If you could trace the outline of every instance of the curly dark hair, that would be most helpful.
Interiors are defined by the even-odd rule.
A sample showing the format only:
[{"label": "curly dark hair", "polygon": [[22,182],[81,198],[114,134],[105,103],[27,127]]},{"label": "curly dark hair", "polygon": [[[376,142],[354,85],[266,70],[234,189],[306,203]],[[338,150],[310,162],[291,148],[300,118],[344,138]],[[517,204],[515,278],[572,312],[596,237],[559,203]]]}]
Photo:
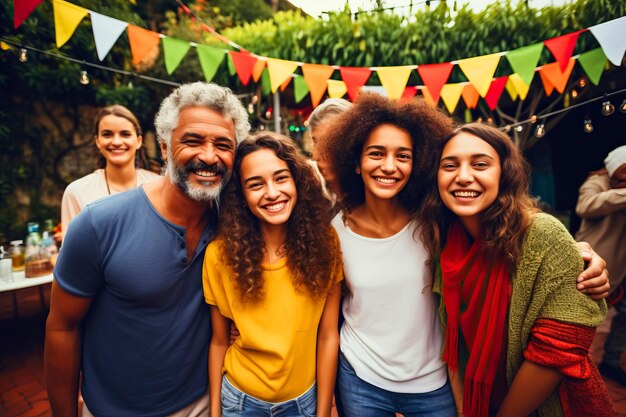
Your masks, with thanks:
[{"label": "curly dark hair", "polygon": [[457,216],[444,205],[439,195],[437,183],[437,174],[443,150],[448,141],[461,132],[469,133],[483,140],[495,149],[500,159],[501,171],[497,200],[482,213],[483,250],[491,256],[498,256],[503,258],[510,270],[513,270],[520,253],[524,235],[532,220],[533,214],[539,211],[535,200],[529,196],[529,167],[521,152],[505,133],[496,128],[478,123],[472,123],[460,127],[439,143],[431,168],[428,191],[417,217],[422,225],[420,236],[428,249],[432,259],[439,256],[443,248],[449,227],[456,221]]},{"label": "curly dark hair", "polygon": [[450,134],[454,125],[452,120],[437,109],[418,98],[407,101],[391,100],[374,93],[361,93],[352,108],[342,113],[341,117],[334,119],[318,140],[319,153],[329,160],[336,175],[340,191],[339,209],[349,212],[365,202],[365,189],[361,176],[355,174],[355,169],[359,164],[364,144],[373,130],[382,124],[390,124],[405,130],[410,134],[413,146],[413,161],[412,172],[407,184],[398,195],[400,201],[404,208],[413,213],[418,209],[425,191],[424,176],[434,149],[433,142]]},{"label": "curly dark hair", "polygon": [[313,297],[319,298],[325,295],[330,288],[334,270],[340,251],[335,233],[330,225],[331,217],[330,202],[323,196],[321,185],[311,166],[304,157],[300,155],[290,139],[282,135],[269,132],[262,132],[247,138],[239,144],[235,154],[233,177],[225,191],[221,208],[218,234],[224,243],[224,256],[226,262],[234,272],[236,285],[242,300],[256,302],[264,297],[262,270],[261,266],[264,254],[265,245],[260,229],[259,221],[246,206],[240,178],[241,163],[245,156],[262,149],[269,149],[275,152],[277,157],[286,162],[293,177],[297,192],[297,201],[287,223],[287,239],[285,246],[288,267],[293,277],[293,282],[296,288],[303,287]]}]

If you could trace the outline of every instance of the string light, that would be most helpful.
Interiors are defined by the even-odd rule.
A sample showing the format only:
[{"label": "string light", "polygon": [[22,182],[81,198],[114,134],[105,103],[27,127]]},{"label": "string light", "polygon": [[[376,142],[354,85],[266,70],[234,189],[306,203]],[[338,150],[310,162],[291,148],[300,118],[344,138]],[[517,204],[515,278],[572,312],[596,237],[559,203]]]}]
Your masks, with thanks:
[{"label": "string light", "polygon": [[82,85],[88,85],[90,82],[90,80],[88,76],[87,71],[83,70],[82,69],[80,76],[80,80],[79,80]]},{"label": "string light", "polygon": [[594,128],[591,119],[585,119],[583,127],[583,131],[586,133],[590,133],[594,131]]},{"label": "string light", "polygon": [[21,48],[20,51],[19,58],[18,58],[20,62],[25,63],[23,62],[27,62],[28,58],[27,54],[27,50],[25,48]]},{"label": "string light", "polygon": [[534,133],[535,137],[540,138],[544,137],[546,133],[545,125],[542,121],[542,123],[539,123],[536,128]]},{"label": "string light", "polygon": [[516,130],[517,132],[521,132],[523,131],[523,127],[522,125],[518,125],[517,127],[516,125]]},{"label": "string light", "polygon": [[613,114],[615,110],[615,106],[609,101],[606,101],[602,103],[602,105],[601,112],[603,116],[609,116]]},{"label": "string light", "polygon": [[619,108],[619,111],[622,113],[626,113],[626,100],[625,98],[622,102],[622,103]]},{"label": "string light", "polygon": [[572,98],[575,98],[573,99],[577,98],[578,94],[578,91],[576,89],[572,89],[571,94]]}]

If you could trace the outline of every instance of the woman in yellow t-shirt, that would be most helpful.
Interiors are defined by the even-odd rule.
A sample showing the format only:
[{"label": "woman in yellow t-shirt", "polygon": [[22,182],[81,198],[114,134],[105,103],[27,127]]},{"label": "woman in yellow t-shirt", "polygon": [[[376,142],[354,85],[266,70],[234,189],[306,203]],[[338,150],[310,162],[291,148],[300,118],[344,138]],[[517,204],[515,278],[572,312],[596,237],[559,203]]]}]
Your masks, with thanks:
[{"label": "woman in yellow t-shirt", "polygon": [[[338,353],[339,337],[337,327],[340,293],[340,282],[343,277],[341,258],[337,236],[330,224],[330,203],[323,195],[319,181],[304,157],[300,156],[289,138],[273,133],[260,133],[245,140],[237,147],[232,178],[220,209],[220,226],[217,237],[207,248],[203,269],[204,300],[211,305],[212,337],[209,353],[209,367],[211,416],[330,416]],[[231,321],[238,327],[239,335],[233,344],[229,345],[229,332]]]}]

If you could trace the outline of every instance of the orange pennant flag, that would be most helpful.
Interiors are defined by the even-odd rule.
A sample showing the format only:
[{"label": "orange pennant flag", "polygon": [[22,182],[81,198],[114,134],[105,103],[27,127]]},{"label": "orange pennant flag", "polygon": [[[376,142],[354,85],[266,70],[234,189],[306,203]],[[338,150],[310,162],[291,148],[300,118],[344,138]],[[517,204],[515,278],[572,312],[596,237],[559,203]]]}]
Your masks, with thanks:
[{"label": "orange pennant flag", "polygon": [[128,34],[131,52],[133,59],[133,65],[138,66],[149,53],[160,44],[160,37],[158,33],[133,25],[128,25]]},{"label": "orange pennant flag", "polygon": [[400,99],[403,94],[410,75],[415,66],[393,66],[389,67],[381,67],[376,69],[378,75],[382,85],[385,89],[389,98],[392,99]]},{"label": "orange pennant flag", "polygon": [[243,52],[229,51],[231,58],[237,74],[241,82],[245,86],[249,83],[252,73],[252,71],[257,61],[257,58],[249,53]]},{"label": "orange pennant flag", "polygon": [[329,79],[327,81],[328,89],[328,93],[330,98],[341,98],[346,94],[348,90],[346,84],[342,81]]},{"label": "orange pennant flag", "polygon": [[293,74],[290,76],[281,84],[280,89],[281,92],[284,92],[285,90],[289,85],[291,83]]},{"label": "orange pennant flag", "polygon": [[458,102],[465,87],[465,83],[455,83],[453,84],[445,84],[441,89],[440,95],[450,114],[453,114],[458,104]]},{"label": "orange pennant flag", "polygon": [[492,79],[500,60],[500,54],[497,53],[493,54],[481,56],[460,60],[457,63],[470,82],[474,85],[481,97],[485,97],[491,85]]},{"label": "orange pennant flag", "polygon": [[271,58],[267,58],[267,65],[270,78],[271,88],[271,92],[276,92],[281,85],[287,80],[291,78],[292,75],[298,66],[298,62],[277,59]]},{"label": "orange pennant flag", "polygon": [[90,12],[86,9],[61,0],[53,0],[54,17],[56,44],[59,48],[65,44],[71,37],[82,20]]},{"label": "orange pennant flag", "polygon": [[453,69],[453,64],[449,62],[444,63],[434,64],[419,65],[417,70],[425,86],[427,86],[432,95],[436,103],[439,100],[441,89],[446,84]]},{"label": "orange pennant flag", "polygon": [[552,53],[559,65],[561,73],[566,71],[575,46],[578,36],[583,31],[581,30],[575,32],[543,41],[546,46]]},{"label": "orange pennant flag", "polygon": [[476,108],[479,98],[479,94],[475,87],[471,83],[467,83],[464,88],[462,94],[463,99],[468,109],[472,109]]},{"label": "orange pennant flag", "polygon": [[[563,93],[565,89],[568,80],[571,74],[575,64],[575,59],[571,58],[569,64],[565,70],[566,71],[561,71],[560,66],[558,62],[543,65],[539,71],[541,75],[546,77],[549,81],[559,93]],[[544,87],[545,89],[545,82]]]},{"label": "orange pennant flag", "polygon": [[433,98],[427,86],[421,86],[420,88],[422,95],[423,95],[426,102],[434,107],[436,107],[436,103]]},{"label": "orange pennant flag", "polygon": [[264,69],[266,66],[266,61],[262,59],[257,59],[252,70],[252,77],[254,81],[254,82],[258,82],[262,74]]},{"label": "orange pennant flag", "polygon": [[303,75],[310,93],[310,97],[314,108],[319,104],[325,93],[327,88],[327,82],[333,74],[334,70],[331,66],[314,64],[303,64],[302,69]]}]

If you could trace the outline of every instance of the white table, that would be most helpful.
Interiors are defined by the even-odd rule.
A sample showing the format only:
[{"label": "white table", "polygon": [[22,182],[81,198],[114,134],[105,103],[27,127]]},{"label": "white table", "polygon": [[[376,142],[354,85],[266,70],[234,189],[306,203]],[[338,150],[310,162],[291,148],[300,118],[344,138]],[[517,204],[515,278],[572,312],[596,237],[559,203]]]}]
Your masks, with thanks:
[{"label": "white table", "polygon": [[14,311],[15,317],[18,317],[18,307],[16,293],[20,289],[32,287],[38,287],[42,309],[42,312],[46,310],[45,298],[44,296],[43,285],[52,282],[53,278],[52,274],[45,275],[40,277],[32,278],[26,278],[23,270],[19,272],[13,272],[13,282],[8,282],[0,281],[0,292],[5,292],[12,291]]}]

